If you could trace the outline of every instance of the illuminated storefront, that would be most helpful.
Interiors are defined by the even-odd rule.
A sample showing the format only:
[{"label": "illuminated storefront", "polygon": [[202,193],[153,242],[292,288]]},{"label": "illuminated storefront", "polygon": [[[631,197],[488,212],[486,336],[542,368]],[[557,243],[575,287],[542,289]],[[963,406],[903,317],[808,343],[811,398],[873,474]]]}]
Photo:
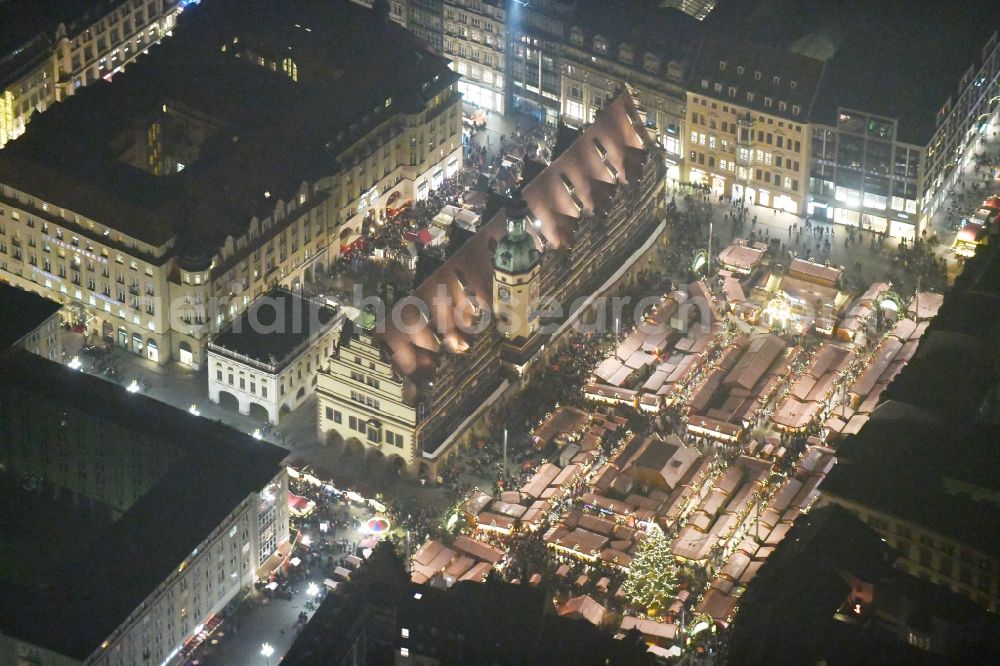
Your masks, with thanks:
[{"label": "illuminated storefront", "polygon": [[504,95],[502,91],[498,91],[484,85],[475,83],[463,78],[458,83],[458,89],[462,93],[464,102],[474,105],[474,106],[499,113],[504,113]]}]

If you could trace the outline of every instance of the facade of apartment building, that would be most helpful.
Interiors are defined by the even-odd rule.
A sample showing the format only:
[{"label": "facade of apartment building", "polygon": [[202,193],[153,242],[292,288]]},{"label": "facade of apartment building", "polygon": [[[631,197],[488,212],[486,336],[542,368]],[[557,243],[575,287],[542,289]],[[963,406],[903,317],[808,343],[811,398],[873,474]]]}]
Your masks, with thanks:
[{"label": "facade of apartment building", "polygon": [[[12,45],[10,53],[0,53],[0,148],[23,133],[33,114],[43,112],[54,104],[66,99],[79,89],[100,80],[109,80],[152,45],[171,33],[177,17],[187,3],[179,0],[117,0],[113,2],[81,2],[77,15],[64,18],[47,14],[44,7],[13,7],[4,29],[16,34],[23,32],[24,42]],[[48,21],[53,23],[50,29],[39,33],[26,30]],[[23,31],[16,23],[23,23]]]},{"label": "facade of apartment building", "polygon": [[466,103],[503,115],[506,108],[507,48],[506,12],[503,0],[443,0],[443,54],[452,61],[451,66],[462,78],[457,85]]},{"label": "facade of apartment building", "polygon": [[1000,104],[1000,32],[994,32],[991,38],[982,45],[980,56],[980,62],[969,66],[958,81],[957,90],[954,97],[949,97],[936,114],[936,128],[926,148],[924,175],[920,193],[920,216],[923,221],[928,220],[942,205],[949,189],[954,186],[964,164],[969,146],[975,146],[989,122],[995,115]]},{"label": "facade of apartment building", "polygon": [[789,53],[781,53],[744,41],[718,37],[706,37],[702,42],[689,82],[685,140],[687,181],[708,187],[714,196],[727,196],[801,215],[806,212],[808,192],[811,105],[822,74],[822,62]]},{"label": "facade of apartment building", "polygon": [[914,576],[926,579],[972,599],[995,613],[1000,606],[1000,560],[995,555],[931,529],[926,525],[881,511],[877,507],[824,491],[818,502],[818,507],[833,504],[841,506],[857,516],[875,530],[899,555],[898,565]]}]

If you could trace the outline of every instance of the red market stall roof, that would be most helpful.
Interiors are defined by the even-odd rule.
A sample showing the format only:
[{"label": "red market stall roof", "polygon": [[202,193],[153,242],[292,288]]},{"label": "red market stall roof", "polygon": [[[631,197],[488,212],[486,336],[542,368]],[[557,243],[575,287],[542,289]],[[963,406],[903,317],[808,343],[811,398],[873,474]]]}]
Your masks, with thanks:
[{"label": "red market stall roof", "polygon": [[405,240],[418,243],[422,245],[427,245],[434,239],[428,229],[425,227],[415,232],[408,231],[403,234]]},{"label": "red market stall roof", "polygon": [[315,503],[310,499],[288,492],[288,505],[290,510],[294,513],[301,515],[307,514],[315,507]]}]

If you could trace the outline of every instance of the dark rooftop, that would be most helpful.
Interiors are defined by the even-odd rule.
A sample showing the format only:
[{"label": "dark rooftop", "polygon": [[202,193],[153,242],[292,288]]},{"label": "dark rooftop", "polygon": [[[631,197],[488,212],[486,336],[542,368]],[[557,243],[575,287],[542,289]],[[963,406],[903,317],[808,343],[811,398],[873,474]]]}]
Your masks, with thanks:
[{"label": "dark rooftop", "polygon": [[884,401],[857,435],[846,439],[838,448],[839,463],[823,483],[823,493],[860,502],[1000,556],[1000,544],[987,526],[1000,525],[1000,504],[971,498],[963,488],[978,488],[983,496],[1000,492],[1000,465],[993,446],[1000,438],[1000,365],[996,363],[1000,324],[1000,245],[985,246],[969,261],[922,338],[916,354],[883,394]]},{"label": "dark rooftop", "polygon": [[994,493],[1000,490],[1000,466],[991,445],[1000,440],[1000,431],[997,427],[965,428],[957,433],[950,425],[915,420],[906,412],[895,418],[898,404],[891,401],[879,406],[857,436],[848,439],[838,447],[838,463],[823,482],[822,490],[824,494],[849,500],[925,527],[960,543],[967,543],[987,553],[1000,556],[1000,544],[990,526],[1000,525],[1000,506],[985,499],[974,500],[951,485],[955,480],[964,485]]},{"label": "dark rooftop", "polygon": [[61,304],[31,292],[6,284],[0,283],[0,331],[0,352],[7,350],[27,335],[36,329],[62,308]]},{"label": "dark rooftop", "polygon": [[634,465],[659,472],[661,472],[680,447],[658,439],[651,437],[646,448],[642,452],[635,460]]},{"label": "dark rooftop", "polygon": [[567,27],[578,26],[583,29],[585,38],[584,50],[593,51],[593,38],[598,34],[609,40],[609,48],[604,56],[615,61],[619,61],[619,45],[627,42],[633,49],[633,68],[642,69],[644,56],[647,51],[663,59],[658,77],[665,79],[667,60],[685,61],[697,42],[699,22],[678,10],[658,7],[656,3],[645,0],[615,0],[613,10],[609,10],[609,4],[604,0],[577,0],[572,13],[567,20]]},{"label": "dark rooftop", "polygon": [[[797,122],[805,123],[810,119],[816,91],[823,78],[824,64],[816,59],[792,53],[768,43],[760,43],[708,31],[700,44],[689,78],[688,89],[693,93],[701,93],[723,99],[732,99],[736,104],[773,115],[785,117]],[[715,84],[722,84],[722,92],[714,92]],[[735,98],[729,95],[730,86],[736,89]],[[782,101],[787,104],[783,112],[778,105]],[[772,99],[772,106],[766,106],[766,98]],[[753,101],[748,101],[747,93],[753,93]],[[801,110],[796,116],[793,112],[796,106]]]},{"label": "dark rooftop", "polygon": [[[733,624],[729,658],[734,663],[920,664],[953,663],[995,663],[1000,653],[1000,627],[996,616],[951,591],[893,568],[896,555],[872,529],[841,507],[827,506],[800,517],[748,586]],[[906,639],[910,629],[931,635],[933,654],[910,646]],[[859,586],[857,598],[851,579],[873,586],[871,603],[864,597],[865,585]],[[861,600],[863,613],[857,618],[850,607]]]},{"label": "dark rooftop", "polygon": [[334,324],[337,317],[337,309],[281,288],[275,288],[254,301],[238,319],[228,324],[213,340],[213,344],[226,350],[274,366],[283,367],[304,344],[325,332]]},{"label": "dark rooftop", "polygon": [[829,60],[815,106],[813,120],[835,125],[837,106],[899,119],[898,139],[926,146],[934,132],[936,112],[957,92],[961,76],[973,63],[980,64],[982,46],[1000,25],[1000,4],[992,0],[965,0],[961,2],[926,0],[721,0],[704,22],[706,30],[722,32]]},{"label": "dark rooftop", "polygon": [[[75,658],[84,660],[227,517],[250,494],[262,490],[280,471],[286,451],[208,419],[197,417],[91,375],[75,371],[26,352],[17,352],[0,362],[1,391],[64,405],[98,422],[111,422],[133,434],[137,442],[167,446],[179,454],[150,489],[88,546],[62,539],[57,549],[29,553],[31,557],[47,559],[60,573],[40,588],[7,578],[8,572],[0,572],[0,632]],[[0,425],[0,437],[22,436],[6,423]]]},{"label": "dark rooftop", "polygon": [[[362,632],[367,634],[365,645],[369,663],[391,663],[400,646],[408,646],[413,656],[435,659],[444,665],[497,664],[540,666],[627,664],[633,666],[649,663],[645,644],[638,640],[618,640],[584,620],[556,616],[546,589],[491,580],[484,583],[468,581],[458,582],[448,589],[412,584],[406,578],[402,564],[377,560],[398,559],[384,541],[341,592],[328,595],[281,662],[293,666],[322,666],[341,662],[348,656]],[[403,629],[408,630],[408,638],[401,638]]]},{"label": "dark rooftop", "polygon": [[0,33],[0,66],[8,59],[16,59],[20,54],[14,52],[38,35],[46,35],[53,44],[56,27],[61,23],[66,25],[70,37],[85,25],[110,12],[114,7],[125,4],[125,0],[0,0],[0,25],[3,29]]},{"label": "dark rooftop", "polygon": [[[173,37],[154,47],[110,83],[97,82],[34,119],[25,134],[0,152],[0,181],[96,220],[156,246],[189,228],[215,248],[229,235],[241,236],[253,216],[270,216],[278,199],[290,201],[303,182],[338,172],[340,152],[393,113],[416,110],[458,78],[445,63],[399,26],[379,22],[371,11],[345,0],[316,3],[305,0],[218,0],[186,9]],[[178,159],[186,168],[169,175],[157,175],[132,165],[121,155],[140,147],[150,124],[179,118],[205,131],[194,141],[182,135],[177,143],[196,159]],[[297,66],[297,83],[282,71],[257,66],[257,56],[279,61],[290,54]]]}]

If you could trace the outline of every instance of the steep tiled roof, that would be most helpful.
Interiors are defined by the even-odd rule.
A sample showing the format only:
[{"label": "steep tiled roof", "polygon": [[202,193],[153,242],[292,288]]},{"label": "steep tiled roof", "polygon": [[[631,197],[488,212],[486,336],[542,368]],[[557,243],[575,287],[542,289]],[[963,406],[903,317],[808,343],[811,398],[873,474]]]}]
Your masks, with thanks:
[{"label": "steep tiled roof", "polygon": [[[574,143],[523,189],[523,196],[538,224],[531,232],[541,248],[562,248],[574,246],[574,221],[599,209],[614,190],[614,173],[622,184],[632,183],[639,176],[645,149],[652,141],[645,128],[642,115],[627,90],[602,112]],[[391,350],[397,371],[407,376],[431,368],[434,356],[443,349],[452,353],[461,352],[468,346],[467,334],[473,329],[478,311],[485,317],[492,314],[492,261],[494,244],[506,233],[506,213],[501,209],[480,231],[428,277],[415,291],[413,297],[426,306],[425,315],[412,305],[398,307],[397,314],[386,318],[383,340]],[[572,182],[572,195],[564,179]]]}]

